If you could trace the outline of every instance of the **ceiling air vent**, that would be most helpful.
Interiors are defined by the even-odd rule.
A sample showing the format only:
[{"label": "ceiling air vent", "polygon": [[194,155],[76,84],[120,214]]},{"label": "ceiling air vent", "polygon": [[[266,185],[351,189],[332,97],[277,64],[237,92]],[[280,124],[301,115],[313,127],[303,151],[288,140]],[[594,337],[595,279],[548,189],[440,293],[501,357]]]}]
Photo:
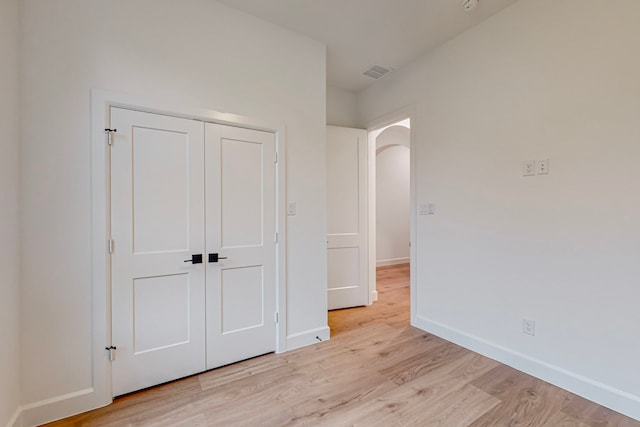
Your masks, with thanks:
[{"label": "ceiling air vent", "polygon": [[383,67],[378,65],[375,65],[363,73],[364,75],[377,79],[392,71],[392,69]]}]

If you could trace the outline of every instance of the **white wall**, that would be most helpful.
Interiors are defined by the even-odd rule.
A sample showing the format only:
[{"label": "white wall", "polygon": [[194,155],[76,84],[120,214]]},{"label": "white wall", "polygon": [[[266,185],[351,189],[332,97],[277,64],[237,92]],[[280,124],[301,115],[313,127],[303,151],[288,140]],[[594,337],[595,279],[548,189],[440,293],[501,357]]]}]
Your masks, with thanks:
[{"label": "white wall", "polygon": [[384,130],[376,139],[377,152],[376,159],[376,260],[378,266],[398,264],[409,262],[410,250],[409,246],[410,232],[410,129],[400,126],[393,126]]},{"label": "white wall", "polygon": [[356,100],[356,94],[352,92],[328,85],[326,103],[327,125],[358,128],[359,124],[357,119]]},{"label": "white wall", "polygon": [[[640,342],[638,338],[640,286],[640,168],[636,167],[640,159],[640,57],[638,53],[640,2],[633,0],[522,0],[411,65],[380,81],[359,96],[358,105],[364,124],[407,105],[415,105],[416,120],[412,122],[417,138],[417,203],[436,203],[436,215],[418,216],[417,245],[417,312],[413,323],[640,419]],[[550,175],[522,178],[522,161],[550,158]],[[536,337],[521,333],[523,317],[536,320]]]},{"label": "white wall", "polygon": [[287,332],[298,343],[313,343],[320,330],[327,330],[326,297],[325,46],[209,0],[172,1],[168,0],[59,0],[55,2],[27,0],[22,2],[23,73],[22,180],[24,234],[22,280],[22,403],[30,404],[86,389],[92,385],[90,226],[90,92],[93,88],[179,105],[234,113],[287,126],[288,199],[297,203],[297,216],[288,218],[288,278]]},{"label": "white wall", "polygon": [[0,425],[6,425],[18,409],[20,392],[19,373],[19,258],[18,175],[19,154],[18,89],[18,0],[0,0],[0,72],[0,259],[0,362]]}]

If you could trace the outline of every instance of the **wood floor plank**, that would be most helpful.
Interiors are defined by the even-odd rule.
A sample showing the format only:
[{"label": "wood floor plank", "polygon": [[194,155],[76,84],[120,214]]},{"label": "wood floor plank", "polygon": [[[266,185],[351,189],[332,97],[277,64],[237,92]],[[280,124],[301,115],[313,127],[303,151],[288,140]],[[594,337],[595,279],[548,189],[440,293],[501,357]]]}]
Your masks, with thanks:
[{"label": "wood floor plank", "polygon": [[378,362],[382,366],[381,373],[389,378],[394,384],[401,385],[413,381],[423,375],[427,375],[441,366],[448,365],[454,360],[465,355],[465,350],[449,343],[445,343],[412,355],[404,353],[402,360],[398,357],[390,357],[383,359]]},{"label": "wood floor plank", "polygon": [[[439,366],[429,375],[422,376],[414,381],[396,387],[374,399],[368,399],[355,406],[327,414],[319,425],[421,425],[436,420],[443,420],[454,415],[447,412],[446,408],[458,405],[464,406],[468,417],[473,420],[500,401],[477,389],[461,392],[469,384],[469,380],[483,374],[495,366],[495,362],[475,354],[468,353],[451,364]],[[476,403],[483,408],[478,409]],[[455,395],[455,400],[450,399]],[[473,412],[477,409],[478,413]]]},{"label": "wood floor plank", "polygon": [[444,427],[453,426],[465,426],[469,425],[476,419],[486,413],[499,404],[499,401],[495,398],[474,387],[467,384],[462,389],[457,391],[453,401],[448,397],[440,399],[430,405],[428,411],[417,411],[415,418],[416,425],[423,426],[440,426]]},{"label": "wood floor plank", "polygon": [[157,419],[150,419],[141,421],[139,426],[150,427],[205,427],[209,426],[207,418],[204,414],[198,414],[191,416],[184,416],[183,411],[174,411],[174,413],[167,414]]},{"label": "wood floor plank", "polygon": [[570,395],[570,393],[529,376],[524,380],[512,385],[509,392],[500,394],[501,404],[472,424],[473,427],[503,425],[526,425],[539,426],[547,424],[552,417],[559,412]]},{"label": "wood floor plank", "polygon": [[334,378],[321,384],[317,384],[313,387],[297,386],[296,390],[300,392],[293,402],[292,411],[293,416],[290,425],[315,425],[329,419],[334,423],[339,423],[342,414],[351,412],[363,402],[369,401],[394,389],[394,385],[375,372],[368,372],[356,381],[344,379],[340,381]]},{"label": "wood floor plank", "polygon": [[556,413],[541,427],[590,427],[589,425],[584,423],[577,419],[565,414],[561,413]]},{"label": "wood floor plank", "polygon": [[201,374],[197,375],[201,390],[207,390],[250,377],[282,367],[289,365],[291,363],[286,358],[280,357],[272,357],[270,355],[255,358],[235,364],[208,371]]},{"label": "wood floor plank", "polygon": [[595,404],[579,396],[573,395],[565,404],[562,409],[563,413],[576,419],[587,425],[594,427],[607,426],[626,427],[639,426],[638,422],[632,419],[607,408]]},{"label": "wood floor plank", "polygon": [[451,427],[474,426],[492,426],[640,427],[640,423],[516,370],[410,326],[409,321],[409,265],[379,267],[378,282],[379,301],[370,306],[329,312],[331,340],[282,354],[265,355],[119,398],[107,407],[49,424],[49,426],[89,426],[112,427],[135,426],[173,427],[246,426],[442,426]]}]

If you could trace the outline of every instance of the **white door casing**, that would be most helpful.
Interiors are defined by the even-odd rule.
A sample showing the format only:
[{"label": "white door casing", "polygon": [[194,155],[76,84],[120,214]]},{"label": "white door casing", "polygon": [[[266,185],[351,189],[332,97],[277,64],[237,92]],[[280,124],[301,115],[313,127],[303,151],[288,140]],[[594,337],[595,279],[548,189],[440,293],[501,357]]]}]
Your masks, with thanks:
[{"label": "white door casing", "polygon": [[206,309],[207,313],[207,370],[258,355],[274,351],[276,342],[275,313],[275,261],[276,257],[275,226],[275,139],[272,133],[209,123],[205,124],[206,201],[206,230],[207,262],[211,253],[227,259],[207,263]]},{"label": "white door casing", "polygon": [[118,129],[111,150],[111,231],[115,246],[112,258],[112,342],[117,346],[117,356],[113,364],[113,395],[119,395],[205,370],[205,269],[203,264],[184,263],[191,255],[204,253],[204,163],[202,157],[204,136],[201,122],[116,108],[111,108],[112,126]]},{"label": "white door casing", "polygon": [[327,126],[328,203],[327,223],[328,235],[328,252],[327,256],[328,270],[328,310],[366,305],[369,303],[368,263],[368,231],[367,218],[368,174],[367,169],[368,138],[366,130]]},{"label": "white door casing", "polygon": [[[275,201],[275,137],[273,133],[257,131],[111,107],[111,127],[117,129],[111,149],[111,233],[115,246],[112,258],[112,344],[118,348],[112,366],[112,395],[119,395],[276,350],[275,300],[276,290]],[[203,254],[203,264],[186,263],[195,254]],[[209,253],[229,258],[209,263]]]}]

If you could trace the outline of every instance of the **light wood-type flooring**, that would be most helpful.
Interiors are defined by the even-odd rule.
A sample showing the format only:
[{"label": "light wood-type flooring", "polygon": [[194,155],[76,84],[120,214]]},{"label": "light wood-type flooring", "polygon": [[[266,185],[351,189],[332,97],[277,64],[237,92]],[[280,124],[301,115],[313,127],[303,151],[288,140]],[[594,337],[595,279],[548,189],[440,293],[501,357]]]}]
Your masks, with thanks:
[{"label": "light wood-type flooring", "polygon": [[48,426],[296,426],[304,425],[335,426],[614,426],[640,426],[640,423],[537,379],[417,329],[409,326],[409,294],[408,265],[378,268],[379,301],[368,307],[334,311],[328,315],[333,337],[329,341],[279,355],[271,354],[207,372],[119,398],[109,406],[54,423]]}]

